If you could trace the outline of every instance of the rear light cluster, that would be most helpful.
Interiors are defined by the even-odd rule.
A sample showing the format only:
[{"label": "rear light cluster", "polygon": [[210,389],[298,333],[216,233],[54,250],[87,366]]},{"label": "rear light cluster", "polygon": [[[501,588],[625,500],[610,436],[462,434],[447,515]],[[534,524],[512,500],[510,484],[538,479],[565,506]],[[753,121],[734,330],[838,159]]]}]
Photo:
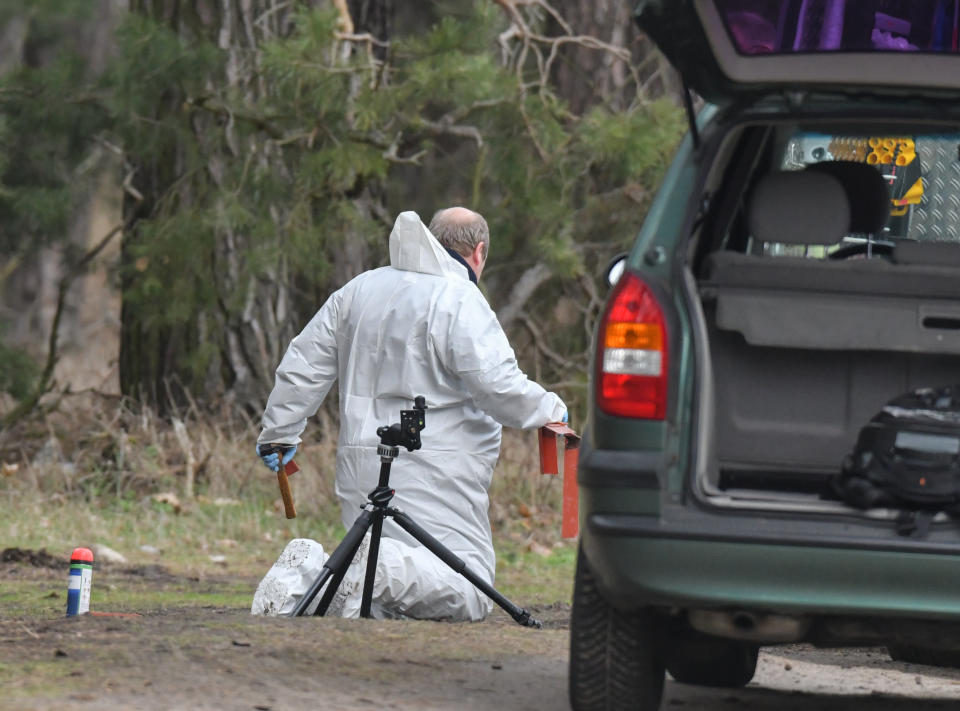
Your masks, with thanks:
[{"label": "rear light cluster", "polygon": [[648,286],[634,274],[626,272],[616,284],[600,324],[597,358],[597,406],[606,414],[635,418],[661,420],[666,418],[668,356],[666,328],[662,309]]}]

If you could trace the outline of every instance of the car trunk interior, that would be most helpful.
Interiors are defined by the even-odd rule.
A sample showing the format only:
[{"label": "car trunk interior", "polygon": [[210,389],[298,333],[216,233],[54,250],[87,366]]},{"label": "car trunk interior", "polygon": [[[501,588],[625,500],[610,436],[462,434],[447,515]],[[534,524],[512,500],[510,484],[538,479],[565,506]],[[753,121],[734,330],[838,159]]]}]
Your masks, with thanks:
[{"label": "car trunk interior", "polygon": [[960,357],[954,354],[898,352],[893,350],[816,349],[748,343],[741,332],[722,328],[717,324],[715,303],[705,307],[715,385],[715,451],[718,462],[715,484],[722,490],[753,488],[772,491],[821,492],[828,478],[839,471],[843,457],[851,451],[861,428],[892,398],[914,388],[957,383]]},{"label": "car trunk interior", "polygon": [[[700,258],[694,261],[699,322],[709,356],[706,376],[713,382],[707,400],[710,456],[700,469],[700,490],[717,499],[754,506],[763,502],[822,510],[848,510],[830,494],[829,481],[852,450],[861,428],[891,399],[914,388],[960,384],[960,241],[953,229],[960,224],[960,204],[949,215],[934,209],[929,187],[926,202],[912,206],[906,222],[875,236],[844,236],[842,245],[883,242],[880,255],[867,248],[847,259],[829,259],[830,246],[757,244],[742,213],[760,176],[771,171],[804,170],[804,164],[786,165],[782,156],[795,152],[798,132],[779,128],[766,144],[756,168],[737,191],[748,196],[719,220],[708,221],[700,234]],[[941,135],[921,152],[928,184],[945,177],[935,171],[949,169],[948,181],[960,177],[956,138],[951,137],[953,154],[947,167],[928,165],[947,139]],[[738,170],[732,165],[711,179],[726,189]],[[939,220],[936,241],[923,232],[933,219]],[[743,154],[721,150],[720,156]]]}]

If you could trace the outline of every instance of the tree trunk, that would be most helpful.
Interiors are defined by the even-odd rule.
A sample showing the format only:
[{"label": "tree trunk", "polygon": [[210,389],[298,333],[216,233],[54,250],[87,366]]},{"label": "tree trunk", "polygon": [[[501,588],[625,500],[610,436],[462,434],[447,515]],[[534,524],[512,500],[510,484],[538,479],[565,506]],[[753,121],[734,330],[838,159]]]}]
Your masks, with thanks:
[{"label": "tree trunk", "polygon": [[[333,0],[133,0],[132,9],[164,24],[190,45],[204,37],[218,47],[224,60],[221,75],[209,76],[210,97],[186,96],[178,85],[171,85],[154,107],[154,121],[182,120],[185,105],[191,108],[186,139],[171,148],[171,153],[148,160],[134,159],[134,186],[143,199],[127,195],[124,216],[139,220],[125,244],[125,293],[132,293],[142,277],[137,266],[157,215],[167,217],[196,208],[197,195],[217,193],[213,205],[202,210],[211,215],[213,235],[201,235],[192,246],[215,295],[215,304],[192,308],[190,318],[157,320],[148,316],[141,302],[124,301],[121,373],[123,393],[150,401],[162,410],[197,391],[210,401],[221,396],[250,413],[260,412],[273,381],[273,372],[291,340],[330,292],[315,293],[314,286],[297,283],[297,265],[286,262],[279,248],[271,257],[277,260],[265,276],[251,277],[245,261],[254,248],[265,248],[264,240],[229,218],[231,195],[240,193],[234,169],[291,180],[294,169],[285,156],[281,138],[269,125],[269,119],[239,118],[233,111],[239,107],[255,118],[270,101],[272,87],[266,85],[259,70],[264,42],[290,34],[292,14],[303,7],[333,7],[340,12],[339,31],[348,34],[370,33],[380,41],[389,37],[391,0]],[[346,226],[339,247],[325,252],[336,286],[370,266],[370,241],[365,236],[351,234]],[[275,240],[283,240],[292,219],[290,203],[265,197],[244,208],[271,221]],[[372,186],[359,184],[350,189],[357,216],[375,222],[383,202]],[[217,108],[216,102],[226,95],[234,102],[229,108]],[[363,43],[341,45],[363,49]],[[355,22],[349,10],[359,13]],[[200,351],[206,354],[197,366]]]},{"label": "tree trunk", "polygon": [[[664,95],[676,95],[678,86],[675,74],[646,35],[639,30],[632,17],[633,4],[620,0],[553,0],[552,5],[566,21],[573,35],[590,35],[615,46],[628,48],[644,85],[645,98],[657,98]],[[626,64],[609,53],[575,44],[567,44],[559,51],[553,78],[558,94],[566,100],[574,114],[581,115],[594,105],[605,104],[615,111],[623,110],[630,105],[635,96],[631,75]],[[551,22],[551,29],[555,34],[562,29],[556,22]]]},{"label": "tree trunk", "polygon": [[[72,179],[78,197],[63,236],[49,235],[49,246],[19,255],[4,255],[0,262],[1,317],[10,324],[5,338],[10,344],[25,348],[42,362],[56,310],[59,283],[65,275],[64,254],[87,251],[121,221],[116,196],[118,190],[116,158],[104,149],[96,146],[86,158],[86,171]],[[99,255],[94,267],[73,282],[59,328],[58,357],[54,377],[59,386],[79,390],[92,388],[105,392],[118,392],[117,362],[120,297],[109,275],[118,258],[117,240]],[[114,46],[111,37],[123,11],[119,0],[97,0],[88,15],[65,33],[69,49],[77,54],[87,76],[92,79],[102,75]],[[0,74],[21,66],[41,68],[49,64],[63,47],[42,36],[36,39],[34,21],[26,11],[10,20],[0,33]]]},{"label": "tree trunk", "polygon": [[[182,404],[191,390],[215,396],[228,394],[243,406],[261,402],[267,362],[275,357],[277,347],[263,338],[265,324],[273,325],[277,319],[271,306],[290,302],[286,284],[279,277],[275,282],[250,291],[246,308],[239,312],[224,305],[217,311],[195,310],[189,318],[156,320],[145,317],[142,305],[130,299],[124,299],[120,364],[121,391],[162,411]],[[188,44],[210,41],[226,54],[225,77],[210,77],[210,84],[225,82],[253,102],[260,91],[256,76],[256,53],[259,40],[285,33],[293,4],[272,0],[131,0],[131,10],[146,16],[172,30]],[[133,224],[130,237],[124,242],[124,294],[130,294],[148,265],[139,256],[143,240],[149,239],[142,226],[174,204],[181,210],[190,210],[195,200],[193,180],[183,178],[190,170],[187,144],[172,145],[170,153],[144,160],[137,157],[136,147],[129,147],[136,193],[125,194],[124,217]],[[238,146],[232,125],[216,114],[191,116],[192,138],[210,161],[197,180],[221,185],[223,161],[245,149],[265,161],[263,146]],[[238,252],[243,235],[232,234],[227,228],[201,256],[218,292],[230,292],[238,286]],[[169,86],[154,108],[153,119],[159,122],[178,117],[189,98],[177,86]],[[204,344],[213,344],[218,353],[202,373],[192,370],[188,364],[197,349]]]}]

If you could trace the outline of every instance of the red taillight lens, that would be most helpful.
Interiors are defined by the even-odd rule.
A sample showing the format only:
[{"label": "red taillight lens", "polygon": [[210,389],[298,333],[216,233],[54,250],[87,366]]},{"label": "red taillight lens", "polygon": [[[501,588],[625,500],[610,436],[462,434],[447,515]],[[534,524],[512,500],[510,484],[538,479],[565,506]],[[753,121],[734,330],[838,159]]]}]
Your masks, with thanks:
[{"label": "red taillight lens", "polygon": [[600,324],[597,357],[597,404],[603,412],[613,415],[646,419],[666,419],[668,342],[662,309],[648,286],[634,274],[628,272],[623,275],[615,287]]}]

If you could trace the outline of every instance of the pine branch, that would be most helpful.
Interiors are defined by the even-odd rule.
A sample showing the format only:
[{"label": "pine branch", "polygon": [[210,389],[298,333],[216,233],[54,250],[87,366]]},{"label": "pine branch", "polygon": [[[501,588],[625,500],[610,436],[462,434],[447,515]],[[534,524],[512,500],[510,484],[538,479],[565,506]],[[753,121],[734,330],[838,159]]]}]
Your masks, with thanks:
[{"label": "pine branch", "polygon": [[185,106],[206,111],[212,113],[221,118],[231,118],[243,121],[252,125],[265,133],[273,139],[280,140],[285,138],[283,131],[271,122],[277,117],[267,117],[239,111],[207,97],[198,97],[185,99]]}]

